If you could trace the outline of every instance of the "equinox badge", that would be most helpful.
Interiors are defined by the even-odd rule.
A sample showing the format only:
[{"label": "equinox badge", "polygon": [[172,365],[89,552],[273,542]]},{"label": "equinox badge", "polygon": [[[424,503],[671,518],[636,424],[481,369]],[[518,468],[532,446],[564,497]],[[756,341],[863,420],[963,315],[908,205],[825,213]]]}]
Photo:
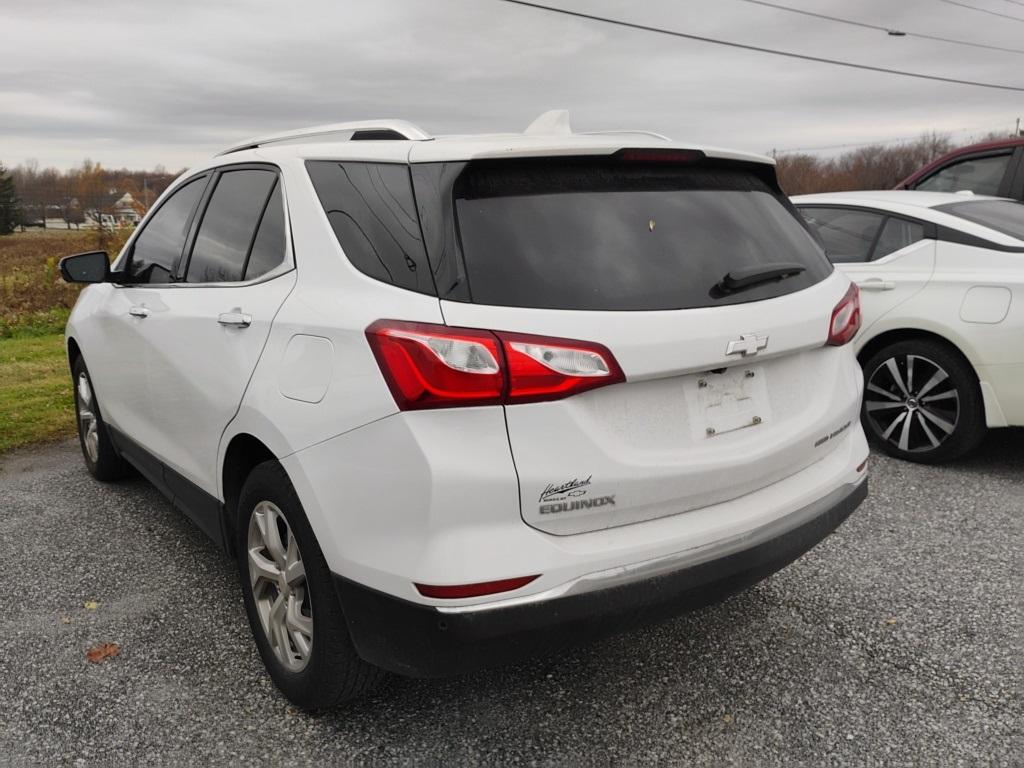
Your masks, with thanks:
[{"label": "equinox badge", "polygon": [[758,336],[755,334],[742,334],[739,339],[730,341],[727,346],[726,355],[740,354],[744,357],[753,356],[766,347],[768,343],[768,336]]}]

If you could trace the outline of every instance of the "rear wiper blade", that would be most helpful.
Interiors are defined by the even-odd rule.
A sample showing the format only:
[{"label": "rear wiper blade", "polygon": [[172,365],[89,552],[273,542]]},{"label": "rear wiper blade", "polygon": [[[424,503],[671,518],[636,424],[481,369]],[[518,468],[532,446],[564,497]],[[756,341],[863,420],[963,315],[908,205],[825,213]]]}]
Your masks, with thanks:
[{"label": "rear wiper blade", "polygon": [[780,281],[799,274],[806,270],[806,266],[793,262],[777,262],[735,269],[726,274],[714,287],[714,291],[720,294],[726,294],[744,290],[769,282]]}]

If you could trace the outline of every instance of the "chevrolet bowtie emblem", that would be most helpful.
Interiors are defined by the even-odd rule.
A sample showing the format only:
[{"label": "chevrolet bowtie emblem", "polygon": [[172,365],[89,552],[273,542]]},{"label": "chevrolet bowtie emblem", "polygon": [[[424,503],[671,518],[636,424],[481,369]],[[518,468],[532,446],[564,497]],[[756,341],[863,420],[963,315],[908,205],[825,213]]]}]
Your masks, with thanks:
[{"label": "chevrolet bowtie emblem", "polygon": [[767,347],[768,341],[768,336],[758,336],[754,334],[742,334],[739,339],[730,341],[727,346],[726,355],[740,354],[744,357],[756,355],[761,350]]}]

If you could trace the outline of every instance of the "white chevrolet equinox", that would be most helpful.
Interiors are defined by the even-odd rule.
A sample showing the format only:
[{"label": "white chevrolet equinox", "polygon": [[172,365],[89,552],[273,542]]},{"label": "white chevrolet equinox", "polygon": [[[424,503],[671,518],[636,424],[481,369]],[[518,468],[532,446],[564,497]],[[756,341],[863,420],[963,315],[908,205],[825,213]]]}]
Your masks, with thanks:
[{"label": "white chevrolet equinox", "polygon": [[446,675],[557,650],[571,641],[670,616],[724,598],[787,565],[834,530],[866,496],[867,443],[858,419],[863,378],[849,343],[861,322],[857,288],[828,262],[777,184],[770,159],[676,142],[645,132],[572,133],[564,114],[548,113],[521,134],[435,137],[404,121],[337,124],[256,139],[231,148],[171,184],[111,265],[102,252],[64,258],[64,279],[86,283],[66,329],[84,463],[98,480],[114,480],[133,466],[236,560],[256,644],[273,680],[291,701],[307,709],[329,706],[367,690],[386,670],[410,676]]}]

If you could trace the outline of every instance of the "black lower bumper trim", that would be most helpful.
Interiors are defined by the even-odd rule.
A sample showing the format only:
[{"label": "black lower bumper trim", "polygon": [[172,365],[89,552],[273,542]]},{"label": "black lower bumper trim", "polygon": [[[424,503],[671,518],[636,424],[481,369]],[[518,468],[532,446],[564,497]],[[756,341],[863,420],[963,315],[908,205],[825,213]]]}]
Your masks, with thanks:
[{"label": "black lower bumper trim", "polygon": [[356,650],[366,661],[396,673],[416,677],[439,677],[453,675],[536,656],[552,654],[582,640],[599,638],[628,628],[655,622],[714,603],[757,583],[792,562],[834,531],[859,505],[867,495],[866,479],[840,500],[812,518],[769,539],[724,556],[664,574],[599,590],[477,612],[449,613],[391,596],[336,575],[335,582]]}]

